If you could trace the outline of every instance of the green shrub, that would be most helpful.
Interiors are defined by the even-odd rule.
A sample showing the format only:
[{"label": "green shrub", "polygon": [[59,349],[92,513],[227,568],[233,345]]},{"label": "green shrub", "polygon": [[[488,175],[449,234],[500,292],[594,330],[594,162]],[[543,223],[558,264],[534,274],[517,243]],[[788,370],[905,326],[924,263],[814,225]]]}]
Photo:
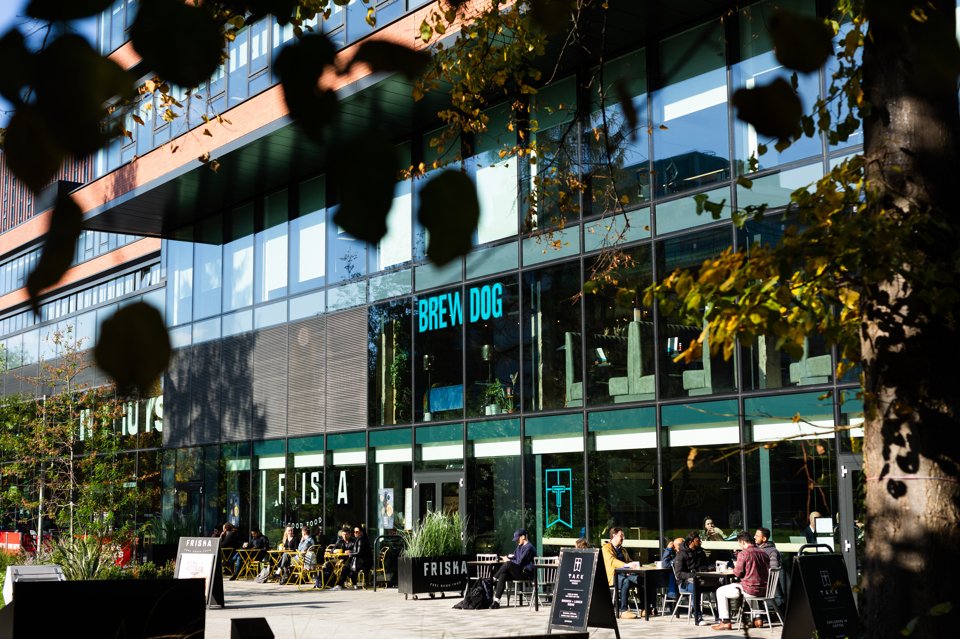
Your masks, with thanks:
[{"label": "green shrub", "polygon": [[91,535],[80,537],[73,537],[65,536],[58,539],[52,548],[50,558],[51,562],[60,566],[68,581],[78,581],[99,578],[101,572],[107,568],[114,565],[115,558],[113,545],[105,542],[100,536]]},{"label": "green shrub", "polygon": [[465,553],[467,520],[456,513],[448,515],[441,512],[434,511],[428,513],[423,519],[412,531],[403,533],[404,550],[403,555],[409,557],[428,557],[450,555],[459,555]]},{"label": "green shrub", "polygon": [[99,572],[96,579],[105,580],[112,580],[131,579],[135,578],[133,571],[121,566],[113,565],[104,566]]}]

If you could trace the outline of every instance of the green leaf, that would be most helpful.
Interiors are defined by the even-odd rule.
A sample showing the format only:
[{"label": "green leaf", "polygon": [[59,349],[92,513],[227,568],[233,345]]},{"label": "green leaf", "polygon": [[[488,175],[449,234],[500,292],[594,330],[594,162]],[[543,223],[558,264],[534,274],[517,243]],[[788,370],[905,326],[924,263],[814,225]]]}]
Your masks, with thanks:
[{"label": "green leaf", "polygon": [[0,41],[0,58],[3,62],[0,72],[0,94],[13,104],[20,104],[22,88],[31,82],[32,56],[25,47],[23,37],[19,30],[11,29]]},{"label": "green leaf", "polygon": [[424,19],[420,26],[420,38],[423,42],[427,42],[431,39],[433,34],[433,30],[429,23]]},{"label": "green leaf", "polygon": [[410,79],[414,78],[429,64],[430,56],[426,51],[418,51],[402,45],[382,40],[369,40],[361,43],[355,55],[348,65],[348,69],[358,63],[366,63],[374,72],[400,72]]},{"label": "green leaf", "polygon": [[130,33],[133,46],[143,59],[145,66],[154,71],[166,80],[184,87],[194,87],[211,76],[220,64],[224,43],[220,29],[206,9],[191,6],[179,0],[142,0]]},{"label": "green leaf", "polygon": [[774,42],[776,58],[787,68],[806,73],[814,72],[822,66],[833,52],[832,31],[823,20],[798,14],[783,9],[774,13],[770,20],[770,34]]},{"label": "green leaf", "polygon": [[373,130],[368,130],[359,137],[346,143],[336,155],[337,162],[334,168],[334,177],[340,202],[333,221],[353,236],[375,245],[387,232],[386,218],[392,206],[399,164],[394,147],[390,143],[386,134]]},{"label": "green leaf", "polygon": [[752,189],[753,181],[748,178],[744,176],[737,177],[737,184],[742,187],[746,189]]},{"label": "green leaf", "polygon": [[4,145],[5,160],[10,170],[32,190],[37,192],[52,180],[56,174],[66,153],[54,138],[46,123],[33,107],[25,106],[18,109],[7,127]]},{"label": "green leaf", "polygon": [[95,15],[106,9],[112,4],[114,0],[31,0],[26,9],[26,15],[33,18],[49,21],[68,21]]},{"label": "green leaf", "polygon": [[421,191],[418,218],[420,223],[431,233],[426,255],[436,264],[442,266],[456,258],[469,252],[473,244],[472,239],[479,220],[479,204],[475,187],[471,179],[460,171],[446,170],[428,182]]},{"label": "green leaf", "polygon": [[121,308],[103,323],[100,338],[94,350],[94,356],[98,367],[113,379],[121,396],[137,389],[141,396],[147,396],[156,385],[159,376],[169,363],[171,351],[169,339],[161,314],[157,309],[142,301]]},{"label": "green leaf", "polygon": [[802,106],[798,96],[784,79],[778,77],[768,85],[755,87],[750,89],[741,88],[733,94],[733,103],[738,111],[738,118],[753,125],[759,135],[775,137],[782,140],[801,135],[800,122],[802,114]]},{"label": "green leaf", "polygon": [[308,35],[282,49],[274,66],[283,86],[285,99],[291,116],[313,140],[323,142],[326,124],[338,114],[338,104],[334,91],[319,88],[319,80],[326,67],[334,63],[335,49],[325,35],[317,33]]},{"label": "green leaf", "polygon": [[65,194],[59,196],[51,216],[49,229],[44,237],[44,243],[41,255],[36,266],[27,279],[27,289],[34,312],[39,314],[39,295],[44,291],[58,282],[71,265],[74,255],[77,241],[82,229],[82,212],[70,196]]}]

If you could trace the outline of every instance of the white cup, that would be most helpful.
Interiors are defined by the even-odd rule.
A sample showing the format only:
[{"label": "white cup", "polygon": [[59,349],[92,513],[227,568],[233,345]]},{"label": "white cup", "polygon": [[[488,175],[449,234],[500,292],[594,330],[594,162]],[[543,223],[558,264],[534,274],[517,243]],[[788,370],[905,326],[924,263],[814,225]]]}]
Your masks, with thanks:
[{"label": "white cup", "polygon": [[661,561],[656,561],[655,563],[655,567],[658,569],[662,569],[663,567],[663,562]]}]

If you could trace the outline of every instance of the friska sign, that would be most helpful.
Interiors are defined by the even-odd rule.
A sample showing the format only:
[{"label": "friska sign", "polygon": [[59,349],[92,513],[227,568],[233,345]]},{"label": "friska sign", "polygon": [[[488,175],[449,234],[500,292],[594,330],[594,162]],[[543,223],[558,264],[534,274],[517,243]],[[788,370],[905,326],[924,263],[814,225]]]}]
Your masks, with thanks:
[{"label": "friska sign", "polygon": [[[424,332],[462,325],[464,316],[460,290],[418,299],[418,332]],[[469,305],[468,319],[470,323],[499,318],[503,316],[503,283],[494,283],[487,285],[472,287],[467,290]]]}]

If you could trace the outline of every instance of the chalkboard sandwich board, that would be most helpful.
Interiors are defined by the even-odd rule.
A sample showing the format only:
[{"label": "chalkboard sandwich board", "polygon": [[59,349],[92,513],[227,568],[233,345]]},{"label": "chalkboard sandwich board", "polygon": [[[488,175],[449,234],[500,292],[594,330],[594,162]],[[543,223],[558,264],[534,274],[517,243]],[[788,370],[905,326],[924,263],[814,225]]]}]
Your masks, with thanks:
[{"label": "chalkboard sandwich board", "polygon": [[565,549],[561,551],[559,565],[547,630],[548,634],[555,630],[562,630],[570,632],[586,632],[588,627],[600,627],[614,629],[617,639],[620,637],[618,627],[614,613],[602,559],[597,549]]}]

